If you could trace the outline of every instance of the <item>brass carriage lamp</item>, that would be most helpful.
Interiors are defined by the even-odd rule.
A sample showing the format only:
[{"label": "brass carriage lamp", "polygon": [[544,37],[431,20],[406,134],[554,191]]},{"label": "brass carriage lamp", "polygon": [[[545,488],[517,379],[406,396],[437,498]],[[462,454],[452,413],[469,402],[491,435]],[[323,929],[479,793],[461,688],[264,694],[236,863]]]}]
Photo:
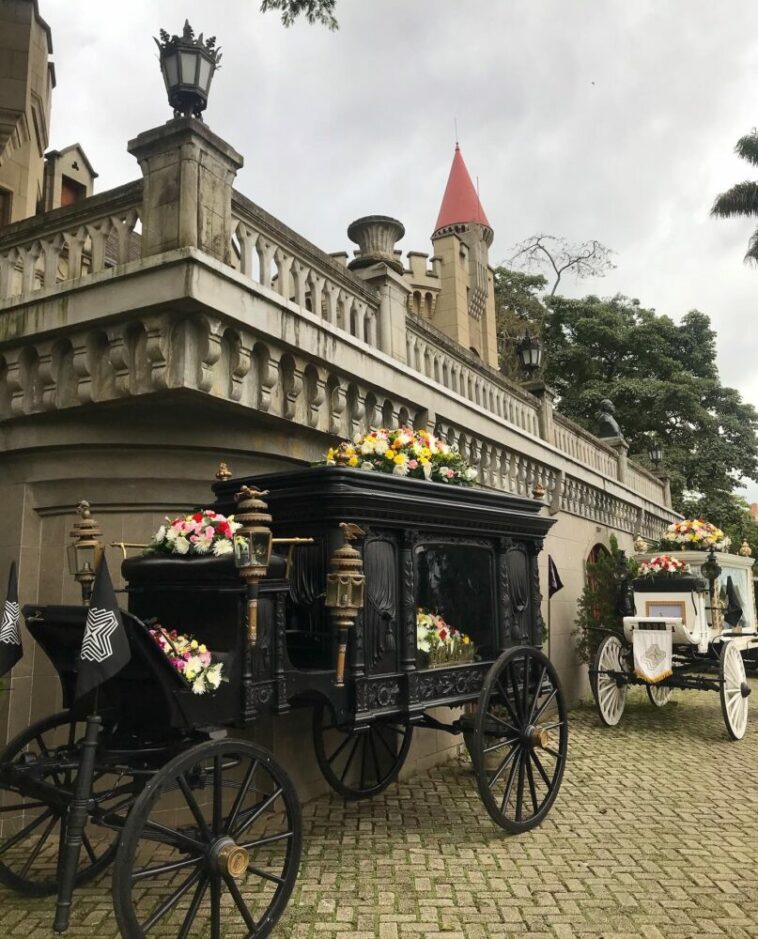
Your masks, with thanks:
[{"label": "brass carriage lamp", "polygon": [[234,534],[234,554],[235,564],[247,586],[247,602],[248,640],[251,646],[255,646],[257,641],[257,603],[259,582],[266,574],[272,555],[273,535],[269,525],[273,521],[263,497],[269,492],[243,486],[235,496],[238,508],[235,518],[243,526]]},{"label": "brass carriage lamp", "polygon": [[216,47],[215,36],[205,40],[202,33],[196,38],[189,22],[185,21],[182,36],[170,35],[164,30],[160,30],[160,39],[155,39],[159,52],[159,59],[169,103],[174,110],[174,117],[185,116],[199,118],[206,107],[212,79],[221,59],[221,52]]},{"label": "brass carriage lamp", "polygon": [[721,609],[719,592],[717,586],[718,579],[722,572],[722,568],[718,563],[715,556],[715,547],[711,546],[708,552],[708,558],[701,566],[701,574],[706,577],[709,584],[710,601],[711,611],[711,627],[717,630],[721,628]]},{"label": "brass carriage lamp", "polygon": [[357,615],[364,603],[365,579],[362,556],[350,543],[363,537],[365,533],[357,524],[344,522],[339,525],[343,531],[344,543],[331,557],[329,563],[330,570],[326,578],[326,606],[338,634],[338,644],[335,681],[337,687],[344,687],[344,679],[348,631],[354,624]]},{"label": "brass carriage lamp", "polygon": [[103,533],[98,522],[92,518],[89,502],[82,500],[77,507],[79,518],[74,524],[69,536],[74,539],[67,547],[67,552],[69,572],[80,585],[83,605],[89,604],[96,572],[104,552],[104,546],[99,540]]}]

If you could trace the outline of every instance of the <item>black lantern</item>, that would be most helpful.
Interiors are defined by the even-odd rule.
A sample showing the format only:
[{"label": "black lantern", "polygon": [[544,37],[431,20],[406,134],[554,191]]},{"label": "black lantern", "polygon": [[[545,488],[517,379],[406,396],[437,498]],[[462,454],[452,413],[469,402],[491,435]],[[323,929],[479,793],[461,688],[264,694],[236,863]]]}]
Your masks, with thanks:
[{"label": "black lantern", "polygon": [[182,37],[175,35],[171,36],[164,30],[160,30],[160,40],[155,39],[159,49],[160,63],[169,103],[173,108],[175,117],[184,116],[199,117],[206,107],[212,78],[221,58],[221,51],[215,47],[215,37],[204,40],[202,32],[196,39],[189,22],[185,21]]},{"label": "black lantern", "polygon": [[235,564],[242,579],[246,582],[248,625],[248,641],[253,648],[257,642],[257,611],[258,583],[266,574],[272,553],[273,537],[269,524],[273,521],[263,498],[267,493],[244,485],[234,496],[239,508],[235,518],[242,524],[234,536],[234,552]]},{"label": "black lantern", "polygon": [[531,336],[528,329],[517,347],[517,351],[520,363],[528,378],[532,378],[541,367],[542,355],[542,345],[540,339],[535,336]]},{"label": "black lantern", "polygon": [[650,460],[657,469],[663,461],[663,447],[657,439],[652,439],[650,443],[648,452]]}]

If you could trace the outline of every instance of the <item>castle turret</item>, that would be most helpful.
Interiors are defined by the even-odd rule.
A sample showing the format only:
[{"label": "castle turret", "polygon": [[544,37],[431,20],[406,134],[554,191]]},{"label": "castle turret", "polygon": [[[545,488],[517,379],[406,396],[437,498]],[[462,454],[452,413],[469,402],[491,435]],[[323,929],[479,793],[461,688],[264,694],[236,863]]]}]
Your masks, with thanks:
[{"label": "castle turret", "polygon": [[439,273],[439,293],[436,298],[433,320],[434,325],[493,367],[497,367],[497,354],[493,273],[489,266],[488,250],[492,243],[494,234],[461,154],[460,147],[456,144],[452,165],[432,239]]}]

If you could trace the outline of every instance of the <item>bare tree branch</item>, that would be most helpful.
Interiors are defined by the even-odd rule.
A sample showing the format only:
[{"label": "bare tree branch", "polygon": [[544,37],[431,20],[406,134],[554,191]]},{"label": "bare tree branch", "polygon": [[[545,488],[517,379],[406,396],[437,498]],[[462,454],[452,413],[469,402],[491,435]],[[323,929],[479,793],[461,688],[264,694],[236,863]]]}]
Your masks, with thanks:
[{"label": "bare tree branch", "polygon": [[509,266],[516,266],[526,270],[552,270],[554,278],[549,296],[554,295],[564,273],[571,270],[577,278],[601,277],[616,266],[611,257],[615,253],[595,239],[578,244],[572,244],[564,238],[545,234],[537,234],[515,245],[514,253],[509,260]]}]

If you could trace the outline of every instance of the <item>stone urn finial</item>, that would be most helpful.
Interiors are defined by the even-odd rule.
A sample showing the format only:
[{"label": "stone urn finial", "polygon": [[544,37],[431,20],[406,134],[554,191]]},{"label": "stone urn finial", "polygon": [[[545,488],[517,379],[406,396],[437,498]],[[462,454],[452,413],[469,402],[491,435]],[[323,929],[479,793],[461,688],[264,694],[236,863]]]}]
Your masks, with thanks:
[{"label": "stone urn finial", "polygon": [[404,226],[397,220],[383,215],[373,215],[360,218],[351,223],[347,230],[348,238],[359,245],[359,254],[347,266],[352,270],[360,269],[382,261],[399,274],[403,273],[403,265],[395,253],[395,245],[405,234]]}]

